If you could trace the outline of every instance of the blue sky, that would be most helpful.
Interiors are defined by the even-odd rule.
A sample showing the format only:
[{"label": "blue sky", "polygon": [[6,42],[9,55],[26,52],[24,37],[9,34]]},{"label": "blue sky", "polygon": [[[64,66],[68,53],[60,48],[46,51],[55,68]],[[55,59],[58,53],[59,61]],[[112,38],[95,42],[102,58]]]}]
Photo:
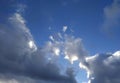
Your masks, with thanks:
[{"label": "blue sky", "polygon": [[[89,52],[93,54],[96,53],[107,52],[111,51],[114,52],[115,50],[119,50],[119,41],[120,43],[119,36],[119,28],[113,28],[106,31],[104,30],[103,29],[102,25],[103,25],[105,17],[104,14],[104,8],[111,5],[113,1],[111,0],[98,0],[100,1],[92,0],[91,1],[85,0],[87,1],[81,0],[53,0],[51,1],[47,0],[31,1],[33,0],[27,1],[28,0],[23,1],[19,0],[15,1],[6,1],[2,0],[1,2],[3,3],[1,6],[1,18],[5,19],[4,18],[4,16],[10,15],[11,12],[14,12],[16,7],[15,6],[19,4],[23,4],[26,5],[24,14],[23,15],[26,20],[27,20],[27,24],[29,27],[37,43],[40,44],[47,40],[48,35],[52,33],[47,29],[50,27],[52,28],[54,33],[59,31],[63,28],[62,27],[66,25],[67,26],[75,31],[74,34],[77,37],[81,37],[83,40],[85,44],[86,50],[87,48]],[[97,42],[97,41],[101,41],[102,42]],[[40,41],[42,42],[37,42]]]},{"label": "blue sky", "polygon": [[[108,52],[110,51],[114,52],[115,50],[119,50],[119,41],[120,43],[119,36],[119,28],[112,29],[106,30],[108,31],[103,30],[102,24],[103,25],[105,17],[104,14],[104,8],[107,6],[111,5],[113,1],[111,0],[98,0],[100,1],[92,0],[88,1],[80,0],[54,0],[50,1],[46,0],[32,1],[32,0],[28,2],[27,3],[26,1],[27,5],[25,16],[25,17],[27,20],[27,24],[30,28],[31,31],[35,37],[37,41],[41,41],[42,39],[42,42],[46,41],[45,38],[47,38],[50,33],[48,29],[48,27],[50,27],[52,28],[54,33],[59,31],[63,28],[61,27],[65,26],[65,25],[74,30],[74,33],[73,33],[76,37],[80,37],[83,39],[86,49],[88,49],[89,52],[93,54],[97,53]],[[47,34],[42,34],[45,33]],[[43,37],[44,36],[46,37]]]},{"label": "blue sky", "polygon": [[[86,72],[85,71],[80,69],[78,65],[79,61],[84,65],[87,67],[82,69],[93,71],[90,69],[84,64],[88,63],[89,62],[91,67],[91,63],[88,59],[88,62],[86,60],[86,63],[81,61],[83,58],[85,54],[84,49],[85,48],[86,53],[91,56],[92,56],[99,53],[112,53],[116,51],[120,50],[120,36],[119,38],[120,32],[119,34],[120,28],[120,1],[118,0],[35,0],[0,0],[0,27],[2,27],[0,31],[2,32],[2,30],[4,31],[3,27],[7,27],[12,30],[14,28],[10,28],[11,26],[9,22],[8,18],[15,18],[13,15],[15,14],[16,18],[19,17],[18,21],[23,20],[21,21],[25,21],[25,24],[24,22],[16,25],[15,26],[24,27],[31,31],[29,32],[31,33],[26,33],[31,37],[27,37],[30,38],[32,42],[31,44],[34,48],[38,47],[43,48],[45,48],[47,55],[47,51],[51,53],[51,49],[55,49],[52,53],[56,55],[61,55],[60,59],[56,62],[56,58],[52,59],[58,64],[56,65],[61,64],[63,68],[65,66],[71,66],[70,63],[66,62],[62,56],[64,55],[63,50],[60,54],[56,49],[57,48],[61,49],[65,44],[66,46],[66,52],[69,52],[68,54],[70,54],[68,60],[71,62],[70,58],[72,58],[72,54],[77,54],[78,59],[79,57],[78,62],[72,65],[73,68],[74,66],[75,72],[79,71],[75,78],[77,78],[78,83],[87,83],[88,80],[86,76]],[[55,38],[58,33],[62,34],[63,38],[59,39],[61,40],[58,45],[57,42],[56,44],[57,38]],[[74,38],[70,37],[70,38],[65,36],[65,34],[72,36],[74,36]],[[67,43],[71,43],[69,42],[74,43],[70,46],[67,46],[66,42]],[[64,33],[63,29],[66,25],[67,29]],[[52,43],[50,47],[47,42],[51,42],[52,40]],[[92,83],[99,83],[96,81],[92,81],[94,82],[89,82]],[[1,41],[5,41],[3,40],[2,39],[2,35],[0,36]],[[17,34],[15,32],[15,35],[20,35],[23,33]],[[13,42],[16,38],[17,37],[14,38],[11,36],[9,36],[13,38]],[[81,45],[81,39],[82,40],[83,48]],[[83,56],[78,56],[80,54],[83,54]],[[75,53],[73,52],[74,51],[70,52],[72,50],[75,50]],[[53,39],[49,37],[52,35]],[[80,53],[77,50],[80,49]],[[7,48],[9,47],[5,46],[3,46]],[[114,81],[114,82],[119,83],[119,82]],[[0,52],[2,53],[1,49]],[[95,72],[94,75],[96,76]],[[113,82],[112,80],[110,83]],[[22,39],[21,42],[23,42]],[[63,47],[62,50],[64,49],[65,50]],[[92,80],[92,78],[89,79]],[[26,38],[25,41],[26,43]],[[45,45],[47,44],[48,46]],[[20,45],[15,45],[18,46]],[[68,48],[70,47],[71,49]],[[58,54],[55,53],[57,52]],[[97,60],[96,58],[95,61]],[[1,61],[0,64],[1,66]],[[95,65],[98,63],[94,64]],[[87,82],[82,82],[85,81]],[[52,82],[47,82],[50,83]],[[65,61],[65,65],[64,64]]]}]

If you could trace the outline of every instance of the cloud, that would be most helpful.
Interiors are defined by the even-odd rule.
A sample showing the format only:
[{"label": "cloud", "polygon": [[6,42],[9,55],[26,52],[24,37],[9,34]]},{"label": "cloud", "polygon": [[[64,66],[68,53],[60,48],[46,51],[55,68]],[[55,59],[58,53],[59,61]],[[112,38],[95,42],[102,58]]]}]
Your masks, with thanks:
[{"label": "cloud", "polygon": [[[75,77],[72,70],[71,72],[68,68],[63,76],[60,72],[62,72],[61,71],[58,66],[54,63],[50,63],[46,57],[45,58],[47,50],[42,51],[44,47],[41,48],[37,47],[30,31],[25,24],[26,22],[20,13],[16,13],[8,19],[9,23],[10,24],[6,24],[5,27],[1,26],[0,27],[0,32],[3,32],[1,33],[0,34],[0,82],[5,83],[76,83]],[[58,49],[54,52],[58,55],[59,53]],[[7,25],[9,27],[6,27]],[[69,72],[68,74],[68,70]]]},{"label": "cloud", "polygon": [[[73,65],[74,61],[83,61],[86,55],[87,57],[88,55],[88,54],[85,49],[82,43],[82,39],[78,38],[73,37],[75,36],[70,36],[66,34],[62,34],[60,33],[58,34],[57,35],[57,36],[53,36],[55,35],[51,36],[50,34],[50,41],[48,41],[44,49],[45,51],[49,51],[46,53],[50,53],[47,55],[57,55],[57,56],[62,55],[65,57],[63,58],[69,60]],[[54,38],[56,37],[59,36],[57,37],[59,38]]]},{"label": "cloud", "polygon": [[54,40],[53,36],[49,36],[49,40],[50,38],[53,42]]},{"label": "cloud", "polygon": [[120,72],[119,74],[120,66],[119,68],[120,62],[120,51],[118,51],[112,54],[97,54],[93,56],[89,57],[87,57],[83,63],[80,63],[80,67],[86,70],[89,75],[88,74],[89,82],[87,83],[119,83],[120,81]]},{"label": "cloud", "polygon": [[104,9],[104,13],[105,19],[104,20],[103,27],[104,29],[109,31],[109,30],[113,29],[119,25],[120,23],[120,0],[113,0],[113,2],[110,6],[106,6]]},{"label": "cloud", "polygon": [[[6,27],[0,26],[0,76],[0,83],[77,83],[75,77],[74,70],[71,68],[67,68],[63,75],[62,73],[61,75],[61,69],[60,71],[59,65],[54,62],[51,63],[46,56],[52,57],[49,55],[57,55],[58,58],[60,55],[64,55],[64,58],[68,60],[74,65],[74,61],[78,61],[80,62],[79,67],[86,70],[88,75],[88,83],[119,83],[120,81],[119,79],[120,77],[119,73],[120,67],[119,68],[120,62],[120,51],[118,51],[112,54],[107,54],[109,53],[103,54],[97,54],[93,56],[89,56],[84,48],[83,44],[82,43],[82,39],[67,35],[68,34],[63,34],[59,33],[58,35],[58,39],[51,35],[50,40],[50,41],[47,42],[45,46],[40,48],[36,46],[35,42],[30,31],[25,24],[26,22],[23,17],[19,13],[15,13],[14,15],[9,18],[9,23],[10,21],[9,27]],[[53,39],[51,39],[52,36]]]},{"label": "cloud", "polygon": [[[8,19],[9,23],[4,26],[0,26],[0,83],[77,83],[75,77],[74,70],[73,68],[69,68],[67,67],[65,72],[63,73],[65,74],[61,74],[62,70],[60,70],[59,66],[60,65],[55,63],[57,62],[50,62],[49,59],[53,58],[52,56],[56,57],[60,57],[60,54],[65,59],[69,60],[71,64],[74,64],[74,61],[78,61],[80,62],[79,67],[85,70],[86,70],[87,74],[88,82],[89,83],[120,83],[119,77],[120,78],[119,72],[120,68],[120,66],[119,68],[120,62],[120,51],[118,51],[112,54],[107,54],[109,53],[103,54],[97,54],[93,56],[89,56],[84,47],[81,38],[77,38],[73,36],[70,36],[66,34],[65,33],[68,27],[66,26],[63,27],[63,34],[59,33],[58,32],[56,36],[52,35],[49,36],[50,40],[47,42],[45,46],[41,47],[37,47],[37,45],[36,45],[33,37],[26,25],[26,21],[20,14],[22,10],[20,10]],[[110,23],[112,26],[118,22],[119,14],[119,2],[118,0],[114,0],[113,4],[110,6],[105,8],[105,15],[106,17],[104,26],[107,27],[111,27]],[[87,83],[87,82],[83,82],[83,83]]]},{"label": "cloud", "polygon": [[23,4],[17,4],[17,8],[16,11],[17,13],[21,13],[25,12],[25,10],[27,7],[27,5]]},{"label": "cloud", "polygon": [[63,32],[67,32],[66,31],[68,27],[67,26],[63,26]]},{"label": "cloud", "polygon": [[84,48],[83,43],[82,45],[82,40],[79,38],[75,38],[74,36],[70,37],[72,36],[67,36],[66,34],[65,39],[64,48],[64,52],[63,52],[66,57],[67,55],[68,59],[68,61],[69,59],[71,63],[72,63],[77,60],[78,60],[82,61],[86,55],[87,57],[88,55],[85,49]]}]

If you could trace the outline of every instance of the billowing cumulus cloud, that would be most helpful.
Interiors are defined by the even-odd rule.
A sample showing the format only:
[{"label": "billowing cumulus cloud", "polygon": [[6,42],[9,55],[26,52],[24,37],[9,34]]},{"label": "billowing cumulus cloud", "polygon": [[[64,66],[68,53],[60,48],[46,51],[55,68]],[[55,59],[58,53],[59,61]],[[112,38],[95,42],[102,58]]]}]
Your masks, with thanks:
[{"label": "billowing cumulus cloud", "polygon": [[[33,38],[29,30],[26,26],[24,18],[18,13],[16,13],[8,19],[8,21],[9,23],[4,26],[6,27],[0,26],[0,83],[76,83],[75,77],[73,73],[70,69],[67,69],[64,75],[63,75],[60,73],[61,71],[58,66],[54,63],[50,63],[45,56],[45,52],[47,52],[41,48],[37,47]],[[59,53],[59,49],[55,48],[55,54],[58,55]]]},{"label": "billowing cumulus cloud", "polygon": [[80,63],[80,67],[86,70],[88,75],[89,80],[88,83],[120,83],[120,72],[119,74],[120,66],[119,68],[120,62],[120,51],[118,51],[112,54],[107,53],[109,54],[97,54],[93,56],[85,58],[85,61],[82,63]]}]

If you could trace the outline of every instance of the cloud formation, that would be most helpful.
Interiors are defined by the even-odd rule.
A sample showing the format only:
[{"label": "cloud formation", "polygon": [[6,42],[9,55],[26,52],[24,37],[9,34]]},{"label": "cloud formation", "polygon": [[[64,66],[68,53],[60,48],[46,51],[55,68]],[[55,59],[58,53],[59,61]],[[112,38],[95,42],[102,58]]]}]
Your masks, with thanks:
[{"label": "cloud formation", "polygon": [[55,37],[50,35],[50,41],[48,41],[45,47],[45,52],[47,49],[48,52],[46,53],[50,53],[47,55],[50,55],[51,52],[51,55],[56,55],[57,56],[62,55],[65,57],[63,58],[68,60],[73,64],[74,61],[81,61],[86,57],[84,56],[88,56],[88,55],[85,49],[84,48],[83,44],[82,43],[82,39],[78,38],[76,38],[73,36],[72,36],[65,34],[58,33],[56,37],[56,34]]},{"label": "cloud formation", "polygon": [[86,70],[88,75],[89,80],[88,83],[119,83],[120,81],[120,75],[119,73],[120,67],[119,68],[120,63],[120,51],[118,51],[112,54],[97,54],[93,56],[85,58],[85,61],[82,63],[80,63],[80,67]]},{"label": "cloud formation", "polygon": [[58,33],[58,39],[53,36],[50,36],[50,42],[49,40],[45,47],[41,48],[37,47],[33,38],[28,28],[26,27],[24,18],[18,13],[16,13],[11,17],[9,19],[10,22],[9,27],[6,27],[0,26],[0,76],[0,83],[77,83],[75,79],[74,70],[68,67],[64,75],[60,74],[61,71],[58,66],[54,63],[50,63],[46,57],[44,56],[51,55],[55,55],[59,56],[60,55],[64,55],[64,58],[67,59],[73,64],[73,62],[77,60],[80,61],[80,65],[79,63],[80,68],[85,69],[87,72],[88,76],[87,76],[89,80],[88,83],[119,83],[120,81],[119,79],[120,77],[119,73],[120,67],[119,68],[120,62],[120,51],[118,51],[112,54],[97,54],[93,56],[88,56],[88,55],[85,50],[81,40],[80,38],[76,38],[73,36],[69,36],[65,34],[63,35],[60,33]]},{"label": "cloud formation", "polygon": [[[69,70],[71,69],[67,69],[65,74],[63,75],[60,73],[61,71],[58,66],[54,63],[52,63],[48,62],[45,56],[45,51],[43,51],[43,48],[41,48],[37,47],[33,38],[32,35],[29,30],[26,26],[24,18],[18,13],[16,13],[8,19],[9,22],[8,27],[6,27],[0,26],[0,64],[0,82],[5,83],[76,83],[75,77],[72,71]],[[56,54],[58,54],[57,51]]]},{"label": "cloud formation", "polygon": [[110,6],[106,6],[104,9],[104,15],[105,17],[103,26],[105,30],[108,30],[113,29],[119,25],[120,23],[120,0],[113,0],[113,2]]},{"label": "cloud formation", "polygon": [[[59,33],[56,34],[58,35],[50,35],[50,39],[46,44],[44,47],[37,47],[35,43],[34,39],[28,28],[27,28],[25,19],[21,16],[20,11],[23,11],[24,8],[22,8],[13,15],[8,19],[9,22],[10,23],[4,26],[0,26],[0,83],[77,83],[75,78],[74,71],[72,68],[67,68],[63,75],[62,73],[61,75],[61,69],[60,71],[59,65],[54,62],[50,62],[49,59],[53,57],[50,56],[53,56],[58,57],[63,55],[64,59],[65,59],[69,60],[71,64],[74,64],[74,61],[78,61],[80,62],[79,66],[81,67],[79,68],[85,69],[87,73],[89,81],[83,83],[120,83],[119,77],[120,78],[119,72],[120,68],[120,66],[119,68],[120,62],[120,51],[118,51],[112,54],[107,54],[109,53],[103,54],[97,54],[93,56],[89,56],[83,46],[81,38],[75,38],[74,36],[70,36],[66,34],[65,33],[68,28],[67,26],[64,26],[62,31],[64,32],[63,34]],[[119,0],[114,0],[113,4],[112,5],[105,8],[104,11],[106,19],[105,20],[104,27],[108,28],[113,26],[114,25],[118,24],[118,20],[120,17],[120,4]]]}]

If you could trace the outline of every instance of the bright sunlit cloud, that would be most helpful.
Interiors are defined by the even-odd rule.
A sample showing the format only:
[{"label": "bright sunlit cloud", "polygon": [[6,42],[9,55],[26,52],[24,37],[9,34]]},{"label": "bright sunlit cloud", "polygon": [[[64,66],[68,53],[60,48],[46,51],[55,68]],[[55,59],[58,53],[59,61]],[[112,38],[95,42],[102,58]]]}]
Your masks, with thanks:
[{"label": "bright sunlit cloud", "polygon": [[79,58],[76,56],[69,57],[67,54],[64,58],[65,59],[69,60],[72,65],[74,62],[75,60],[76,62]]},{"label": "bright sunlit cloud", "polygon": [[33,41],[29,41],[29,43],[28,43],[30,48],[33,48],[34,44],[34,42]]},{"label": "bright sunlit cloud", "polygon": [[63,26],[63,32],[67,32],[66,31],[68,27],[67,26]]},{"label": "bright sunlit cloud", "polygon": [[53,49],[54,54],[58,56],[60,55],[60,49],[55,47]]},{"label": "bright sunlit cloud", "polygon": [[74,55],[71,57],[71,62],[73,65],[73,62],[78,60],[78,57]]},{"label": "bright sunlit cloud", "polygon": [[31,39],[28,43],[30,49],[34,49],[32,50],[35,51],[37,50],[37,48],[35,44]]}]

